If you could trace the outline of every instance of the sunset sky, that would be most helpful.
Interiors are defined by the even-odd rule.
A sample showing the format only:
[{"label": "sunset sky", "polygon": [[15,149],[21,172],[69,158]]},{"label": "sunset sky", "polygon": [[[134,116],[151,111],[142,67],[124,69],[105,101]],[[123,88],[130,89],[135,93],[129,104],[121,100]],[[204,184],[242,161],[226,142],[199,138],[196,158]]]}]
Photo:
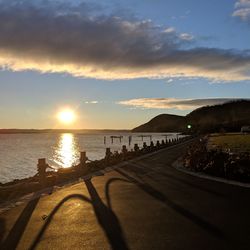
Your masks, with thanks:
[{"label": "sunset sky", "polygon": [[[0,128],[91,128],[129,129],[144,123],[158,114],[167,113],[185,115],[197,107],[220,103],[237,98],[250,98],[250,0],[145,0],[141,1],[129,0],[75,1],[0,0]],[[57,118],[58,112],[64,109],[74,110],[77,119],[70,125],[61,123]]]}]

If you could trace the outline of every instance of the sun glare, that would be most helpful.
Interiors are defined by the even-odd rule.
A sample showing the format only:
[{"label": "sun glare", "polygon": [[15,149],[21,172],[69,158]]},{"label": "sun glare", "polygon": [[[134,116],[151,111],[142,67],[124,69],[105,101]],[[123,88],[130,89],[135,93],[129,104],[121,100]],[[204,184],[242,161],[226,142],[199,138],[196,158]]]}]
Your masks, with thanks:
[{"label": "sun glare", "polygon": [[76,119],[76,115],[74,111],[70,109],[66,109],[61,111],[60,111],[57,116],[58,120],[62,123],[67,124],[72,124]]}]

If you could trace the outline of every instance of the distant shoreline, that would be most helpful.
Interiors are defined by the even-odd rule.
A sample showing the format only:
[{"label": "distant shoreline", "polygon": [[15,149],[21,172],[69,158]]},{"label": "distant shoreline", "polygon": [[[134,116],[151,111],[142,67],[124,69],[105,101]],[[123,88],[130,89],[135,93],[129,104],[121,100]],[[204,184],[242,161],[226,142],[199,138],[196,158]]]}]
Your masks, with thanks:
[{"label": "distant shoreline", "polygon": [[0,134],[35,134],[54,133],[74,133],[81,134],[100,133],[107,133],[116,132],[114,133],[120,132],[124,133],[125,132],[132,132],[131,130],[121,129],[122,130],[116,129],[118,130],[114,129],[0,129]]}]

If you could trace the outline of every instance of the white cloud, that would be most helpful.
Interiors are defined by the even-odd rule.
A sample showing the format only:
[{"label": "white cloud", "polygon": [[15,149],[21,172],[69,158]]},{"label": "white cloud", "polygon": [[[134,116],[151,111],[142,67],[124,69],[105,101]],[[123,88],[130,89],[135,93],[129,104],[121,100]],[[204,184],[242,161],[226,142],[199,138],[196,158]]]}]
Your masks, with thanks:
[{"label": "white cloud", "polygon": [[250,0],[238,0],[235,5],[235,8],[243,7],[250,6]]},{"label": "white cloud", "polygon": [[96,101],[86,101],[83,103],[88,104],[98,104],[100,102]]},{"label": "white cloud", "polygon": [[166,29],[162,32],[167,33],[172,33],[176,32],[174,27],[170,27]]},{"label": "white cloud", "polygon": [[246,21],[250,21],[250,0],[240,0],[236,2],[235,7],[235,11],[233,12],[233,16],[235,17],[239,17],[241,20]]},{"label": "white cloud", "polygon": [[246,21],[250,19],[250,8],[241,8],[243,9],[239,9],[235,11],[234,10],[233,16],[238,17],[239,17],[243,20]]},{"label": "white cloud", "polygon": [[139,98],[137,99],[132,99],[118,102],[118,104],[124,105],[127,106],[139,108],[156,109],[170,109],[187,110],[191,110],[204,106],[208,106],[212,105],[225,103],[231,101],[236,100],[238,99],[232,98],[217,98],[195,99],[187,99],[165,98]]},{"label": "white cloud", "polygon": [[188,41],[192,41],[194,38],[194,36],[188,33],[182,33],[179,35],[180,39]]},{"label": "white cloud", "polygon": [[173,79],[168,79],[166,82],[169,84],[173,82]]}]

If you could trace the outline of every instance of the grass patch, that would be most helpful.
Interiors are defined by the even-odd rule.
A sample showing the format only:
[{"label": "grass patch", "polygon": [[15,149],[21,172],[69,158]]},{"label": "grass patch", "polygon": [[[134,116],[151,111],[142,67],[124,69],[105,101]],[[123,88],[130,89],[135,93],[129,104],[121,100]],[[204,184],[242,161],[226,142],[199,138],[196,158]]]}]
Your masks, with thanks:
[{"label": "grass patch", "polygon": [[208,145],[208,149],[210,150],[216,148],[220,148],[224,151],[225,150],[231,150],[229,151],[237,153],[240,152],[250,152],[250,134],[227,134],[223,135],[211,135],[209,138]]}]

